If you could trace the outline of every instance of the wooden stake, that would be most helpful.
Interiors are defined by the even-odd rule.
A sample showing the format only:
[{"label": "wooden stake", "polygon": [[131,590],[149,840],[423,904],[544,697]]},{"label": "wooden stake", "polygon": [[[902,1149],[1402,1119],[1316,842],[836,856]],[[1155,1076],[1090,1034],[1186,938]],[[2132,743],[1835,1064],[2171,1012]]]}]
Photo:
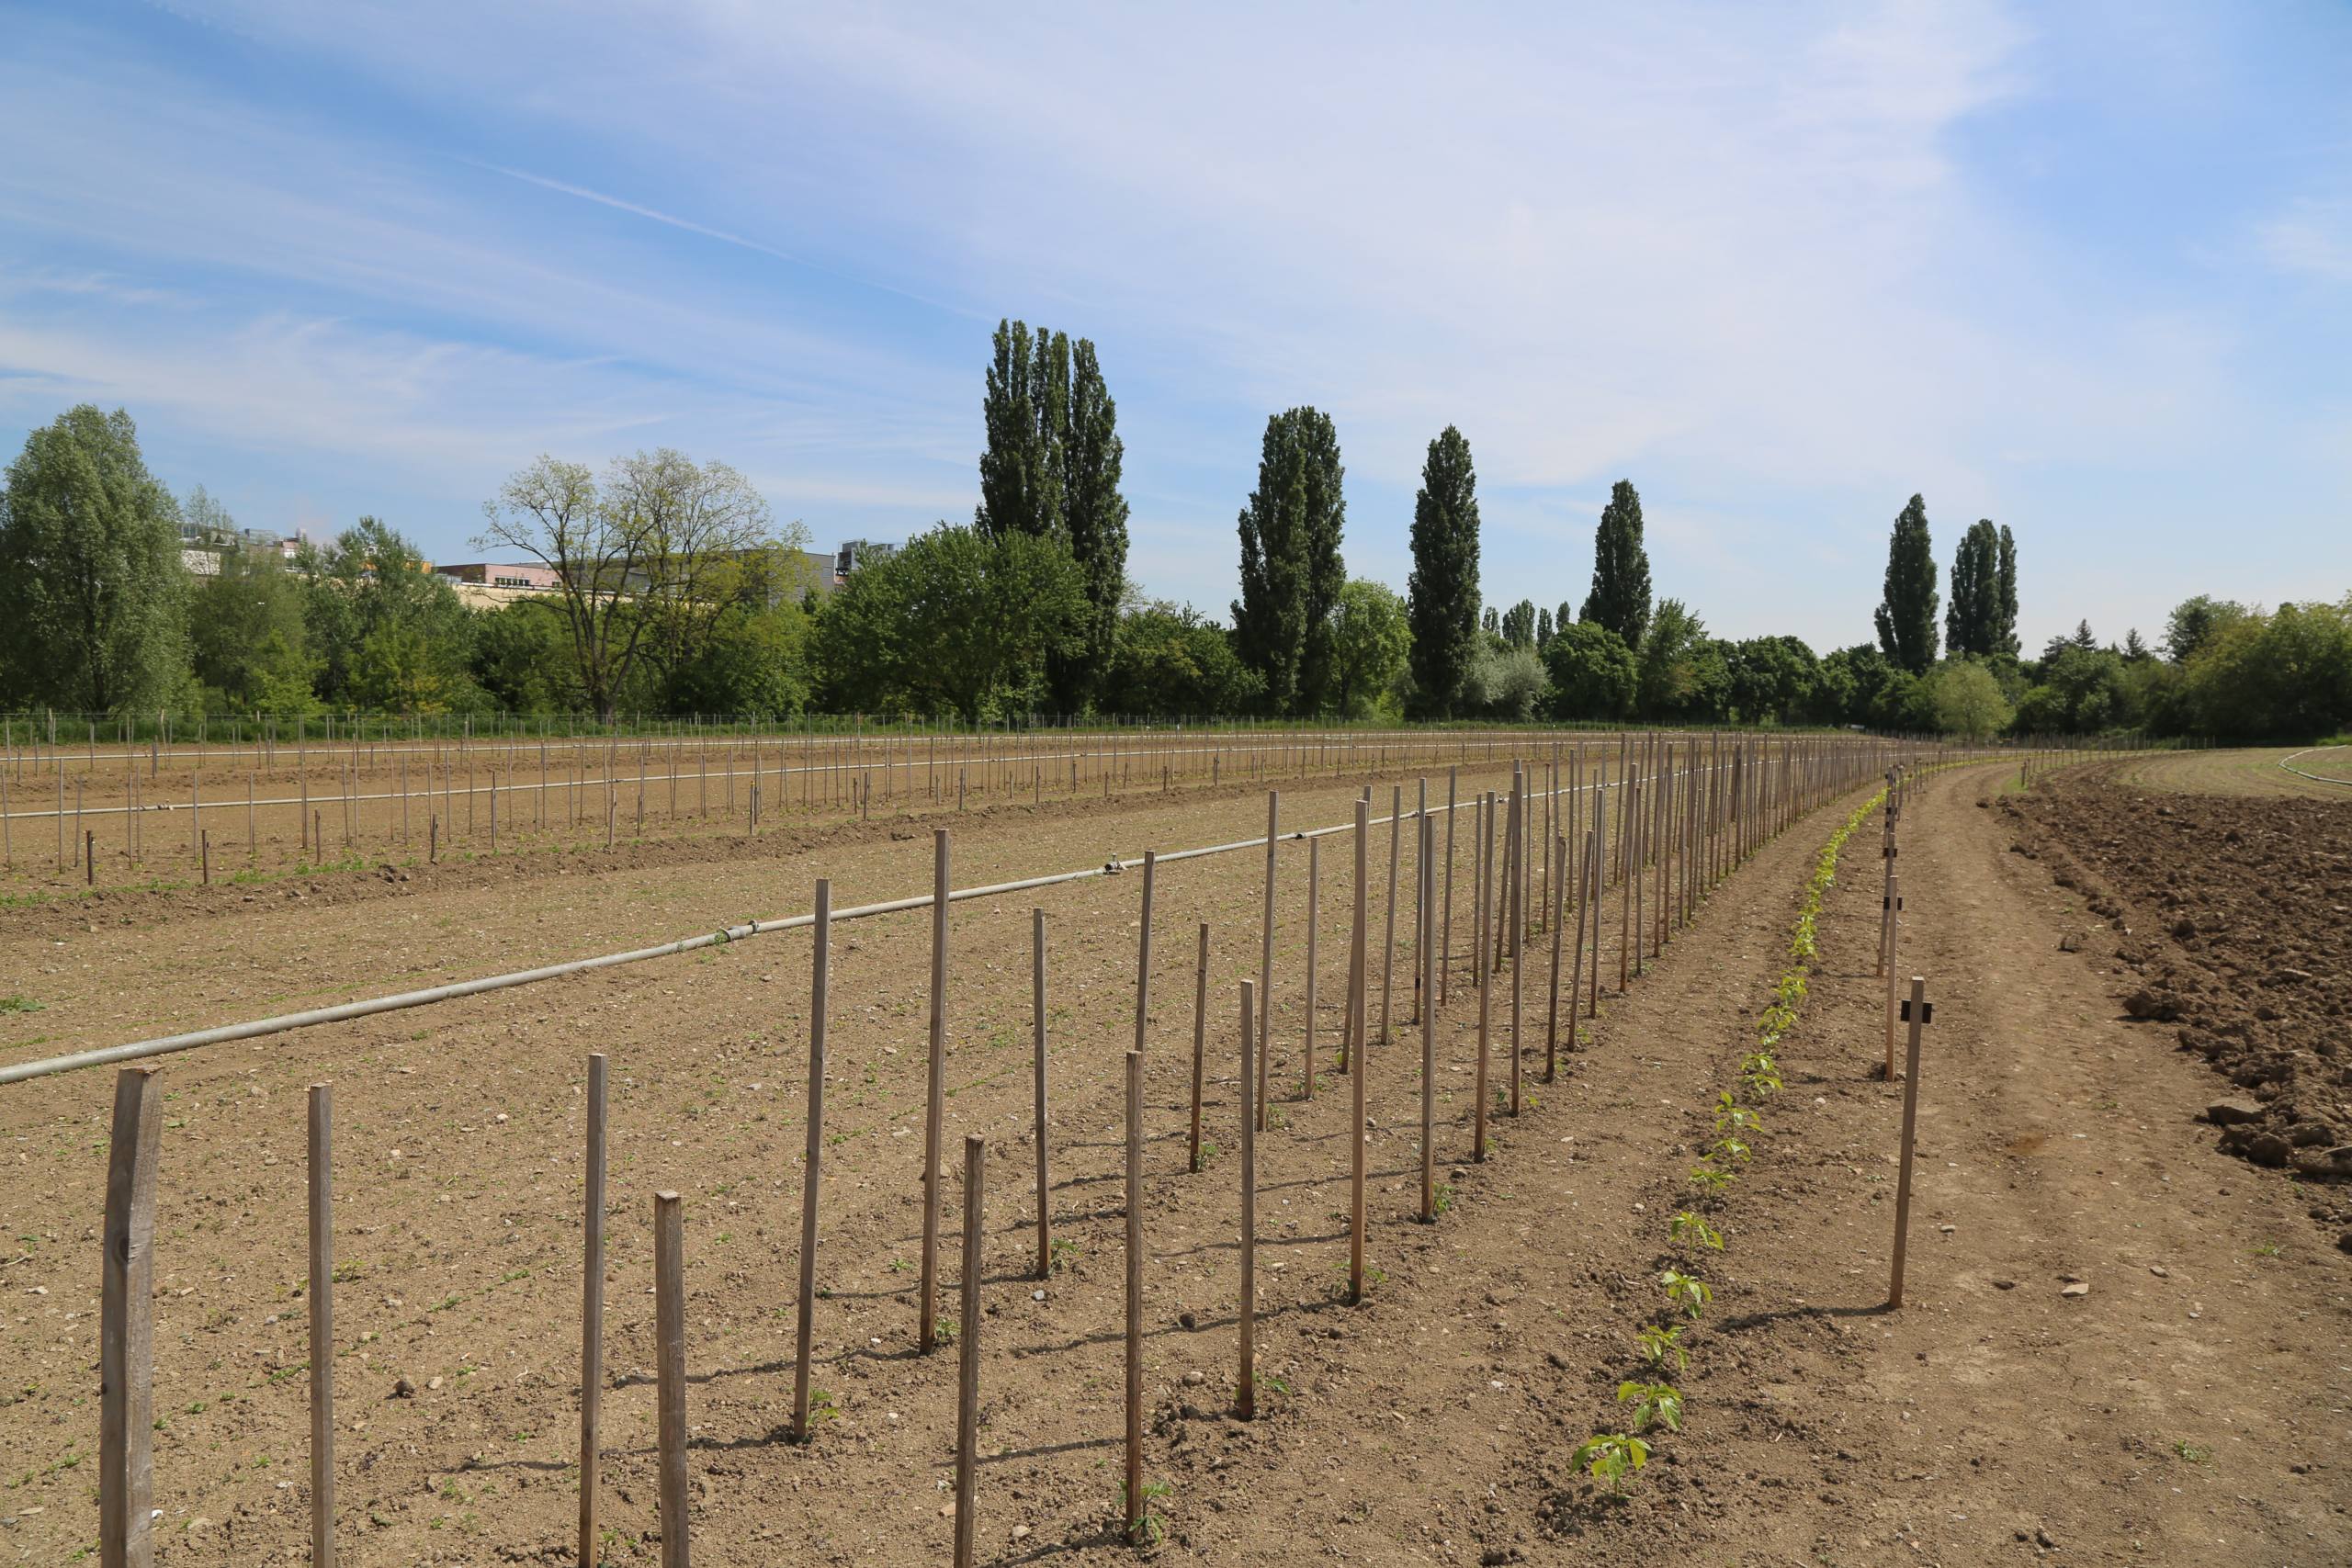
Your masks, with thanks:
[{"label": "wooden stake", "polygon": [[588,1056],[586,1172],[583,1208],[583,1250],[578,1535],[578,1568],[594,1568],[598,1561],[597,1521],[600,1457],[599,1433],[602,1387],[602,1314],[604,1301],[608,1056],[601,1052]]},{"label": "wooden stake", "polygon": [[[1424,1223],[1433,1223],[1435,1216],[1434,1158],[1434,1021],[1436,1010],[1431,1003],[1436,973],[1441,967],[1435,944],[1424,942],[1416,953],[1422,975],[1421,1040],[1420,1216]],[[1424,814],[1420,821],[1417,898],[1423,931],[1429,931],[1434,912],[1432,876],[1435,840],[1433,821]]]},{"label": "wooden stake", "polygon": [[[1356,849],[1352,978],[1351,987],[1351,1058],[1364,1052],[1368,1020],[1366,998],[1368,976],[1368,805],[1360,801],[1355,808]],[[1351,1113],[1350,1140],[1351,1145],[1350,1303],[1360,1303],[1363,1295],[1365,1210],[1365,1092],[1370,1063],[1368,1055],[1351,1062]]]},{"label": "wooden stake", "polygon": [[982,1253],[985,1161],[985,1141],[980,1135],[967,1134],[965,1142],[964,1218],[961,1293],[956,1468],[955,1481],[954,1568],[971,1568],[975,1537],[976,1447],[980,1346]]},{"label": "wooden stake", "polygon": [[1453,878],[1457,807],[1458,767],[1450,767],[1448,776],[1443,915],[1442,930],[1439,933],[1440,961],[1437,967],[1438,984],[1437,1001],[1442,1007],[1446,999],[1451,957],[1451,933],[1453,899]]},{"label": "wooden stake", "polygon": [[938,1185],[944,1110],[944,1050],[947,976],[947,918],[949,904],[949,836],[944,828],[934,832],[934,885],[933,915],[932,1006],[930,1013],[923,1190],[923,1226],[920,1277],[918,1350],[927,1354],[936,1344],[935,1315],[939,1204]]},{"label": "wooden stake", "polygon": [[803,1443],[810,1438],[809,1418],[815,1281],[824,1116],[823,1112],[829,1001],[831,897],[829,877],[816,882],[812,954],[811,1014],[798,1281],[794,1404],[790,1435]]},{"label": "wooden stake", "polygon": [[[1304,1059],[1302,1098],[1310,1102],[1314,1097],[1315,1086],[1314,1048],[1317,1026],[1318,984],[1319,879],[1319,838],[1309,839],[1309,857],[1306,970],[1306,1019],[1302,1037]],[[1267,1114],[1261,1092],[1258,1108],[1258,1122],[1262,1131]],[[1259,1049],[1261,1063],[1269,1048],[1261,1039]]]},{"label": "wooden stake", "polygon": [[[1477,1048],[1474,1089],[1474,1160],[1483,1162],[1487,1154],[1487,1091],[1490,1049],[1492,967],[1487,955],[1490,925],[1485,917],[1492,876],[1492,832],[1481,831],[1478,836],[1475,886],[1474,959],[1478,984]],[[1495,795],[1490,790],[1484,797],[1482,812],[1485,820],[1491,822]]]},{"label": "wooden stake", "polygon": [[[1199,923],[1196,966],[1195,1021],[1193,1060],[1188,1171],[1197,1173],[1201,1168],[1201,1123],[1204,1078],[1207,989],[1207,969],[1211,926],[1205,921]],[[1245,1087],[1245,1097],[1250,1092]]]},{"label": "wooden stake", "polygon": [[332,1568],[335,1559],[334,1534],[334,1506],[332,1284],[334,1277],[331,1169],[332,1089],[328,1083],[310,1085],[308,1099],[308,1192],[311,1554],[312,1568]]},{"label": "wooden stake", "polygon": [[1125,1400],[1124,1525],[1130,1537],[1144,1516],[1142,1454],[1142,1180],[1143,1160],[1142,1103],[1143,1054],[1132,1048],[1125,1056],[1126,1159],[1125,1188]]},{"label": "wooden stake", "polygon": [[1385,901],[1382,1027],[1383,1043],[1392,1043],[1392,1005],[1396,953],[1396,887],[1399,867],[1399,840],[1402,818],[1401,785],[1392,785],[1390,851]]},{"label": "wooden stake", "polygon": [[105,1568],[148,1568],[153,1562],[152,1432],[153,1428],[152,1300],[155,1180],[163,1112],[151,1066],[121,1067],[118,1072],[108,1156],[101,1269],[100,1442],[100,1560]]},{"label": "wooden stake", "polygon": [[1883,915],[1885,935],[1887,981],[1884,1026],[1884,1055],[1882,1075],[1887,1081],[1893,1081],[1895,1069],[1894,1043],[1898,1009],[1898,983],[1895,968],[1897,939],[1903,905],[1898,878],[1891,874],[1886,879],[1886,906]]},{"label": "wooden stake", "polygon": [[1049,1275],[1051,1260],[1047,1126],[1048,1092],[1047,1067],[1045,935],[1045,912],[1041,907],[1033,907],[1033,1071],[1037,1216],[1037,1276],[1041,1280]]},{"label": "wooden stake", "polygon": [[1135,1031],[1134,1048],[1140,1052],[1147,1048],[1156,863],[1156,852],[1147,850],[1144,856],[1140,921],[1136,967]]},{"label": "wooden stake", "polygon": [[[1547,1023],[1545,1082],[1555,1081],[1557,1065],[1560,983],[1566,922],[1563,908],[1547,904],[1544,913],[1552,939]],[[1566,896],[1567,866],[1567,844],[1565,836],[1555,839],[1551,854],[1547,856],[1544,884],[1548,901],[1555,892],[1564,901]],[[1573,1028],[1574,1010],[1571,1005],[1571,1023]],[[1581,951],[1575,957],[1580,962]]]},{"label": "wooden stake", "polygon": [[1527,774],[1516,776],[1509,815],[1510,845],[1509,859],[1510,873],[1504,897],[1508,918],[1511,967],[1510,1079],[1510,1114],[1516,1119],[1522,1110],[1522,1017],[1524,962],[1525,903],[1530,801],[1527,792]]},{"label": "wooden stake", "polygon": [[676,1191],[661,1191],[654,1198],[654,1235],[658,1392],[658,1483],[662,1568],[688,1568],[689,1553],[686,1403],[684,1307],[682,1199]]},{"label": "wooden stake", "polygon": [[1253,987],[1246,980],[1241,985],[1239,1029],[1241,1107],[1238,1158],[1240,1168],[1240,1240],[1237,1413],[1244,1419],[1255,1418],[1255,1299],[1254,1270],[1256,1190],[1254,1132],[1255,1016]]},{"label": "wooden stake", "polygon": [[1261,935],[1261,970],[1257,990],[1259,1005],[1260,1074],[1255,1086],[1261,1131],[1264,1129],[1266,1090],[1265,1062],[1271,1052],[1271,1009],[1272,960],[1274,939],[1280,793],[1269,791],[1267,807],[1267,837]]},{"label": "wooden stake", "polygon": [[1898,1182],[1895,1208],[1895,1230],[1889,1299],[1890,1308],[1900,1308],[1903,1303],[1923,1028],[1929,1020],[1929,1010],[1924,998],[1924,977],[1914,976],[1910,980],[1908,1002],[1904,1011],[1908,1023],[1906,1052],[1906,1073],[1901,1129]]}]

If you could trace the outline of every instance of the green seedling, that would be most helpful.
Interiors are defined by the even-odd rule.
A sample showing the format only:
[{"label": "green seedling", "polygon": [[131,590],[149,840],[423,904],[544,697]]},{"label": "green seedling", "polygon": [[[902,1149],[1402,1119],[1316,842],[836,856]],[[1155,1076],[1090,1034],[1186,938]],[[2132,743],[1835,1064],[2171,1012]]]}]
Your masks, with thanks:
[{"label": "green seedling", "polygon": [[1077,1244],[1063,1238],[1056,1238],[1051,1241],[1049,1248],[1049,1271],[1059,1271],[1067,1266],[1074,1266],[1082,1255],[1082,1250]]},{"label": "green seedling", "polygon": [[1122,1516],[1125,1518],[1128,1539],[1136,1545],[1157,1546],[1165,1534],[1165,1520],[1153,1510],[1152,1505],[1159,1499],[1172,1495],[1172,1485],[1165,1481],[1148,1479],[1142,1483],[1140,1499],[1128,1500],[1125,1482],[1121,1482]]},{"label": "green seedling", "polygon": [[1734,1136],[1723,1136],[1711,1146],[1708,1157],[1744,1160],[1750,1156],[1750,1148],[1746,1143]]},{"label": "green seedling", "polygon": [[1643,1439],[1620,1433],[1592,1435],[1575,1452],[1570,1462],[1598,1481],[1605,1481],[1612,1493],[1623,1493],[1625,1478],[1646,1463],[1649,1450]]},{"label": "green seedling", "polygon": [[1635,1432],[1646,1431],[1653,1424],[1663,1424],[1668,1430],[1680,1431],[1683,1398],[1675,1388],[1664,1382],[1646,1383],[1634,1381],[1621,1382],[1617,1393],[1618,1403],[1634,1403],[1633,1424]]},{"label": "green seedling", "polygon": [[2194,1463],[2203,1463],[2211,1458],[2211,1450],[2186,1439],[2175,1441],[2172,1447],[2177,1456],[2185,1461]]},{"label": "green seedling", "polygon": [[1449,1181],[1436,1184],[1433,1194],[1432,1206],[1433,1213],[1442,1214],[1449,1211],[1454,1201],[1454,1189]]},{"label": "green seedling", "polygon": [[935,1320],[935,1337],[940,1343],[952,1343],[959,1333],[960,1325],[957,1320],[951,1317],[943,1316]]},{"label": "green seedling", "polygon": [[1714,1127],[1718,1135],[1761,1132],[1760,1117],[1752,1110],[1737,1104],[1729,1090],[1720,1092],[1717,1100]]},{"label": "green seedling", "polygon": [[1701,1216],[1690,1211],[1684,1211],[1676,1214],[1669,1223],[1670,1236],[1677,1244],[1722,1251],[1724,1244],[1721,1233],[1707,1224]]},{"label": "green seedling", "polygon": [[1743,1055],[1740,1066],[1741,1077],[1753,1093],[1767,1094],[1779,1090],[1783,1085],[1775,1059],[1769,1049],[1759,1049]]},{"label": "green seedling", "polygon": [[1704,1281],[1673,1269],[1661,1272],[1659,1281],[1671,1303],[1693,1320],[1699,1318],[1705,1305],[1712,1302],[1712,1290]]},{"label": "green seedling", "polygon": [[1644,1326],[1635,1337],[1637,1348],[1643,1356],[1654,1366],[1663,1369],[1669,1356],[1673,1359],[1677,1372],[1688,1371],[1689,1353],[1678,1344],[1682,1325],[1666,1326],[1652,1325]]},{"label": "green seedling", "polygon": [[1733,1174],[1705,1164],[1693,1167],[1690,1174],[1690,1180],[1704,1191],[1712,1193],[1720,1192],[1737,1179]]},{"label": "green seedling", "polygon": [[0,996],[0,1014],[28,1014],[43,1010],[44,1004],[20,995]]}]

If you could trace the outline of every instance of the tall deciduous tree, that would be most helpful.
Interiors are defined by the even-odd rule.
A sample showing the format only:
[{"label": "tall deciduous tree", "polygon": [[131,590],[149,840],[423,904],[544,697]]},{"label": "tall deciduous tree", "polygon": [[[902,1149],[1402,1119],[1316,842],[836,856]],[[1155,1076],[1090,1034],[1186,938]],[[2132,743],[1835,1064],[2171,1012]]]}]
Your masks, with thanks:
[{"label": "tall deciduous tree", "polygon": [[1501,633],[1506,645],[1515,649],[1532,649],[1535,642],[1536,609],[1532,600],[1521,600],[1504,613],[1501,621]]},{"label": "tall deciduous tree", "polygon": [[1405,603],[1385,585],[1363,579],[1345,582],[1333,618],[1335,706],[1343,716],[1361,717],[1377,711],[1407,667],[1412,640]]},{"label": "tall deciduous tree", "polygon": [[1882,604],[1873,614],[1879,642],[1891,662],[1917,676],[1934,665],[1938,650],[1938,573],[1923,498],[1915,494],[1896,519],[1892,535]]},{"label": "tall deciduous tree", "polygon": [[585,467],[544,456],[512,478],[484,508],[486,525],[475,547],[503,546],[527,554],[556,573],[557,593],[586,702],[606,718],[616,712],[641,660],[673,677],[698,657],[717,619],[733,607],[799,588],[794,577],[807,532],[795,523],[779,536],[763,501],[741,476],[721,462],[700,465],[667,448],[615,460],[600,486]]},{"label": "tall deciduous tree", "polygon": [[1411,539],[1414,563],[1408,584],[1411,655],[1417,707],[1425,715],[1445,718],[1456,713],[1477,648],[1480,540],[1475,472],[1468,443],[1451,424],[1430,443],[1416,503]]},{"label": "tall deciduous tree", "polygon": [[179,564],[175,503],[143,465],[132,420],[120,409],[109,415],[85,403],[30,434],[0,490],[0,639],[12,646],[15,682],[25,698],[72,710],[143,710],[167,699],[185,672],[185,576]]},{"label": "tall deciduous tree", "polygon": [[1986,657],[2005,651],[2000,536],[1991,521],[1981,519],[1965,532],[1955,552],[1945,622],[1947,649],[1953,656],[1973,655]]},{"label": "tall deciduous tree", "polygon": [[1237,645],[1245,661],[1265,678],[1265,703],[1277,714],[1315,713],[1334,701],[1331,616],[1345,581],[1340,545],[1344,522],[1343,473],[1335,430],[1329,417],[1307,406],[1270,417],[1263,439],[1258,484],[1239,515],[1241,597],[1232,605]]},{"label": "tall deciduous tree", "polygon": [[1030,707],[1045,694],[1046,663],[1081,636],[1089,612],[1082,575],[1062,541],[1015,531],[991,540],[978,530],[942,524],[886,559],[854,572],[817,617],[813,644],[828,700],[836,709],[923,714],[952,710],[971,722]]},{"label": "tall deciduous tree", "polygon": [[1559,626],[1543,658],[1551,682],[1553,716],[1567,720],[1606,720],[1625,717],[1632,712],[1639,674],[1634,655],[1616,634],[1592,620]]},{"label": "tall deciduous tree", "polygon": [[1630,481],[1621,479],[1612,486],[1611,498],[1603,509],[1596,534],[1595,560],[1591,587],[1578,618],[1599,624],[1616,633],[1629,649],[1639,649],[1651,616],[1651,576],[1644,541],[1640,497]]}]

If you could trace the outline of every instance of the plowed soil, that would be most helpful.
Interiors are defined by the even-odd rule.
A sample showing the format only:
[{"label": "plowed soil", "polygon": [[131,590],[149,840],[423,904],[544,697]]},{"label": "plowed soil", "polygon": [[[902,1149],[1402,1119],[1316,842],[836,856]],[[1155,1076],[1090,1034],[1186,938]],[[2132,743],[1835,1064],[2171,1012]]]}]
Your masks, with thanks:
[{"label": "plowed soil", "polygon": [[[2154,981],[2120,955],[2129,890],[2101,917],[2050,873],[2102,819],[2062,778],[2003,810],[1997,763],[1923,780],[1901,820],[1905,909],[1895,971],[1928,977],[1907,1305],[1885,1310],[1900,1085],[1884,1082],[1876,818],[1854,837],[1819,920],[1820,957],[1741,1181],[1706,1209],[1726,1249],[1686,1251],[1665,1230],[1784,957],[1804,878],[1860,791],[1763,846],[1622,997],[1611,891],[1600,1015],[1542,1083],[1547,948],[1531,951],[1523,988],[1528,1104],[1469,1159],[1476,1010],[1467,959],[1467,833],[1459,848],[1452,994],[1438,1023],[1440,1222],[1417,1224],[1419,1055],[1401,940],[1396,1042],[1368,1052],[1371,1290],[1345,1304],[1349,1080],[1331,1073],[1351,883],[1349,840],[1322,845],[1317,1096],[1301,1098],[1306,853],[1284,850],[1272,1066],[1278,1123],[1259,1141],[1261,1416],[1235,1421],[1235,987],[1257,971],[1258,858],[1228,854],[1160,868],[1147,1055],[1146,1458],[1167,1562],[2341,1563],[2350,1560],[2346,1258],[2310,1213],[2334,1185],[2221,1153],[2204,1110],[2229,1083],[2121,1002]],[[815,1375],[838,1413],[805,1448],[780,1439],[791,1391],[809,944],[804,933],[169,1059],[156,1279],[158,1555],[166,1563],[297,1563],[308,1555],[302,1087],[335,1080],[340,1546],[353,1563],[569,1562],[575,1494],[582,1058],[614,1058],[604,1559],[656,1561],[650,1200],[685,1193],[695,1555],[719,1563],[946,1562],[955,1359],[914,1355],[929,916],[917,911],[837,931]],[[989,1138],[981,1355],[980,1561],[1114,1563],[1122,1403],[1122,1053],[1133,1042],[1138,877],[1047,889],[1057,1269],[1035,1280],[1029,1067],[1029,899],[956,907],[946,1139]],[[801,907],[820,874],[843,905],[927,887],[928,835],[882,826],[692,863],[569,864],[567,875],[322,886],[318,896],[0,931],[6,986],[43,1009],[0,1020],[0,1060],[614,947]],[[109,1084],[78,1073],[0,1090],[0,1560],[62,1562],[95,1541],[96,1252]],[[1173,801],[977,813],[956,824],[958,886],[1260,830],[1263,798],[1231,791]],[[1626,1419],[1615,1399],[1668,1265],[1696,1270],[1715,1296],[1685,1334],[1687,1416],[1619,1497],[1571,1471],[1576,1444]],[[1197,923],[1210,925],[1206,1170],[1183,1169]],[[1290,823],[1342,821],[1352,782],[1284,795]],[[2278,885],[2344,882],[2282,852]],[[1375,932],[1388,846],[1374,838]]]}]

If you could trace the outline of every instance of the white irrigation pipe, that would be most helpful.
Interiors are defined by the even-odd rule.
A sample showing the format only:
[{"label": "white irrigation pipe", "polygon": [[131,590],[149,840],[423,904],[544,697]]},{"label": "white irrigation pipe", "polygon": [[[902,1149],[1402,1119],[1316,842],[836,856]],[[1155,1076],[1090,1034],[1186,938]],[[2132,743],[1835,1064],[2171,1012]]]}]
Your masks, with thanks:
[{"label": "white irrigation pipe", "polygon": [[[806,928],[815,923],[813,913],[743,923],[671,942],[275,1017],[0,1066],[0,1087],[85,1067],[101,1066],[450,1000],[568,976],[728,944],[757,935]],[[1103,866],[950,891],[950,903],[1062,885],[1123,872],[1143,863],[1137,858],[1108,862]],[[930,908],[933,896],[922,895],[831,911],[835,922]],[[1160,863],[1263,847],[1263,835],[1241,840],[1174,852],[1155,857]],[[1283,837],[1297,840],[1352,831],[1351,822],[1322,829],[1295,831]],[[1580,786],[1537,794],[1567,795],[1621,784]],[[1375,827],[1390,818],[1371,818]],[[1679,770],[1685,776],[1703,770]]]},{"label": "white irrigation pipe", "polygon": [[2278,765],[2285,771],[2308,780],[2348,786],[2352,786],[2352,779],[2315,773],[2291,766],[2295,761],[2317,751],[2352,750],[2338,746],[2307,748],[2279,760]]}]

